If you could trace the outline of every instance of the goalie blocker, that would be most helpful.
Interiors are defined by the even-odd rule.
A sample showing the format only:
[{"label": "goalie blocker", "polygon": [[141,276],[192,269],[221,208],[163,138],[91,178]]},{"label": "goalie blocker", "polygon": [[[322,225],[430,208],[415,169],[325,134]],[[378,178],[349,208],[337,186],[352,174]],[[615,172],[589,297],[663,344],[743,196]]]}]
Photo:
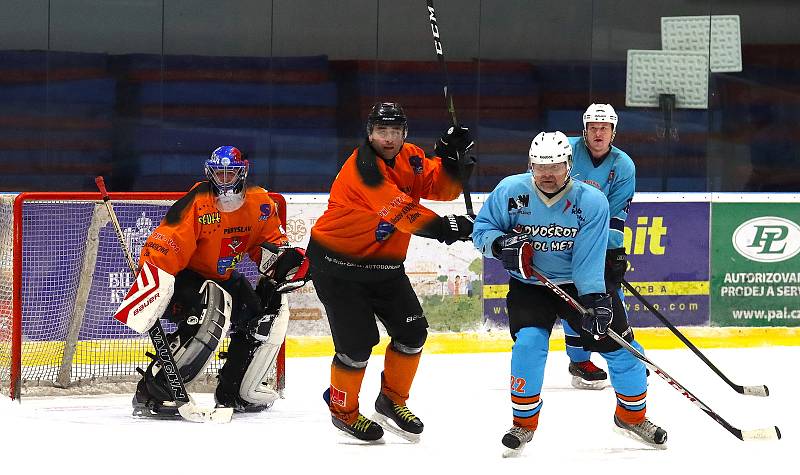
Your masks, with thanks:
[{"label": "goalie blocker", "polygon": [[140,270],[134,283],[129,290],[113,317],[140,334],[148,331],[163,314],[169,303],[174,291],[175,277],[149,262],[145,262]]}]

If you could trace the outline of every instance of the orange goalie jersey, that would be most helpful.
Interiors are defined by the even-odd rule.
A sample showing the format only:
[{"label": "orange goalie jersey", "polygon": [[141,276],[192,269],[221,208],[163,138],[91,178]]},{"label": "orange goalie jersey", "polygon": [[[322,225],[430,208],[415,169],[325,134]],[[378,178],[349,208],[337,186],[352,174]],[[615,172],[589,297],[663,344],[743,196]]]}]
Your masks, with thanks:
[{"label": "orange goalie jersey", "polygon": [[288,244],[275,203],[263,188],[251,185],[246,189],[244,205],[232,212],[220,212],[215,204],[215,199],[208,182],[199,182],[179,200],[175,202],[159,225],[148,238],[142,250],[139,266],[147,261],[173,275],[187,268],[209,279],[226,281],[247,252],[254,262],[259,263],[261,256],[261,243],[268,242],[280,245]]},{"label": "orange goalie jersey", "polygon": [[[426,158],[424,151],[414,144],[405,143],[396,157],[389,162],[377,157],[369,143],[365,142],[347,159],[332,186],[327,209],[315,224],[311,233],[312,242],[320,246],[328,262],[347,267],[386,270],[399,266],[405,259],[411,234],[435,238],[440,235],[438,214],[419,204],[421,198],[443,201],[449,201],[458,197],[462,189],[460,182],[443,167],[439,157]],[[336,262],[332,259],[343,259],[346,263]]]}]

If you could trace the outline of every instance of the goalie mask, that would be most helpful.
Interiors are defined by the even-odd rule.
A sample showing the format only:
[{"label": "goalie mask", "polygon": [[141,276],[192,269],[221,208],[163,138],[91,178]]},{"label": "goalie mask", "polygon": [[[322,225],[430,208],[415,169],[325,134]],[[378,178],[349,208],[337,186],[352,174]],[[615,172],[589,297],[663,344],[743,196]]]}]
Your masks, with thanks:
[{"label": "goalie mask", "polygon": [[205,161],[205,172],[215,196],[217,207],[224,212],[231,212],[237,210],[244,202],[246,178],[249,170],[249,162],[244,159],[240,150],[232,146],[221,146],[213,151],[210,158]]}]

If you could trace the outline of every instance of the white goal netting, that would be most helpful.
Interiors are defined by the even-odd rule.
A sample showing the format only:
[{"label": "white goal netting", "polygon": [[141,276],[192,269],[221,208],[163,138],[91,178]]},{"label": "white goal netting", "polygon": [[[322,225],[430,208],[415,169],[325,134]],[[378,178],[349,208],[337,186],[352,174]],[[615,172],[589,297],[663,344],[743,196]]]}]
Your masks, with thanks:
[{"label": "white goal netting", "polygon": [[[15,195],[0,195],[0,345],[0,391],[7,393],[21,389],[23,394],[41,393],[44,388],[95,388],[105,392],[117,387],[128,389],[122,383],[137,380],[136,366],[145,367],[149,362],[144,351],[152,351],[147,335],[139,335],[115,320],[112,315],[135,278],[127,266],[105,206],[94,194],[72,194],[89,196],[82,198],[70,198],[64,194],[22,194],[36,199],[18,200],[15,218]],[[127,245],[137,260],[146,239],[178,196],[167,193],[163,199],[137,199],[134,192],[114,200],[114,209],[119,219]],[[215,357],[202,380],[213,386],[221,362]],[[254,281],[257,277],[256,267],[247,259],[236,268]],[[283,389],[283,361],[281,357],[275,377],[276,389]],[[164,320],[165,331],[172,331],[175,327]],[[15,246],[19,255],[14,259]]]}]

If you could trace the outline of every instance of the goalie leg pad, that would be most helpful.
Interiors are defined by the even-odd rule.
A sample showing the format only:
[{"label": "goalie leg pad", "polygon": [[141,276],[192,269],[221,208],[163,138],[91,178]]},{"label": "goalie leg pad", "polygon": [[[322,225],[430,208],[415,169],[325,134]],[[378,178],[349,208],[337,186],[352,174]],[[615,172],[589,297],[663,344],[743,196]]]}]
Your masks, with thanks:
[{"label": "goalie leg pad", "polygon": [[[285,293],[281,297],[281,308],[273,317],[268,329],[263,324],[258,327],[253,337],[262,342],[256,350],[250,363],[244,375],[240,389],[240,396],[245,400],[254,404],[266,404],[270,405],[281,396],[268,384],[269,373],[276,364],[278,353],[287,333],[290,314]],[[268,331],[264,335],[264,330]]]},{"label": "goalie leg pad", "polygon": [[282,295],[280,308],[274,313],[268,314],[232,335],[226,363],[220,372],[220,382],[215,395],[218,404],[233,407],[236,412],[257,412],[268,408],[281,396],[273,387],[272,375],[280,348],[283,343],[288,328],[289,314],[286,296]]},{"label": "goalie leg pad", "polygon": [[[199,292],[202,310],[200,316],[192,316],[178,324],[178,330],[167,337],[179,372],[183,379],[184,384],[188,384],[204,371],[229,329],[232,304],[230,295],[217,284],[209,280],[202,285]],[[169,401],[173,400],[158,361],[154,359],[144,373],[144,385],[140,384],[137,388],[137,396],[140,400],[145,396],[152,401]]]},{"label": "goalie leg pad", "polygon": [[[197,328],[193,336],[182,341],[178,339],[170,345],[173,351],[177,367],[186,384],[194,380],[199,374],[203,372],[216,352],[223,339],[226,335],[230,326],[232,307],[232,300],[230,295],[215,282],[208,280],[203,285],[200,290],[203,300],[203,309],[199,318],[193,326]],[[191,324],[195,320],[191,317],[187,320],[187,324]]]}]

